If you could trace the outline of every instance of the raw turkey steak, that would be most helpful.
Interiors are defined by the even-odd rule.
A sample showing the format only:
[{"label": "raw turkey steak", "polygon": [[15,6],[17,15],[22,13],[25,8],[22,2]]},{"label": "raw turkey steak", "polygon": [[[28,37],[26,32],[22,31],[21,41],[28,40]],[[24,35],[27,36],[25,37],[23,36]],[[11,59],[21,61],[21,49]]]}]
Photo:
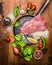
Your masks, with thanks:
[{"label": "raw turkey steak", "polygon": [[46,30],[46,23],[42,16],[43,15],[37,15],[37,16],[33,18],[29,21],[25,22],[23,26],[22,25],[20,34],[25,35],[26,34],[30,34],[37,31],[42,31]]}]

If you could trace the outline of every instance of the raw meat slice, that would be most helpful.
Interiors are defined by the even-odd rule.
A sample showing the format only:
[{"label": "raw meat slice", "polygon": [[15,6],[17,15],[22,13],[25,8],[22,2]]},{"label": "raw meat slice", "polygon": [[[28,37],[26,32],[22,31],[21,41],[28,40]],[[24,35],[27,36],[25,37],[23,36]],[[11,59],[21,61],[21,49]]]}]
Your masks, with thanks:
[{"label": "raw meat slice", "polygon": [[41,15],[37,15],[37,16],[33,18],[29,21],[28,21],[25,23],[24,24],[21,28],[21,34],[30,34],[37,31],[42,31],[46,30],[46,23],[42,16]]},{"label": "raw meat slice", "polygon": [[38,31],[42,31],[41,30],[43,31],[46,30],[46,27],[44,26],[41,27],[40,28],[39,26]]}]

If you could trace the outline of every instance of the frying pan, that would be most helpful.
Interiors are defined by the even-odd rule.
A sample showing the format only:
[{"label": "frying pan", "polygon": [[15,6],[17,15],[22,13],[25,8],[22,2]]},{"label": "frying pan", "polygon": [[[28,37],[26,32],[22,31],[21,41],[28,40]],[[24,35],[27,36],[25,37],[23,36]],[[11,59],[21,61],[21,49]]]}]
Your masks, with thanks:
[{"label": "frying pan", "polygon": [[[20,29],[26,21],[27,21],[31,20],[34,16],[29,15],[25,15],[23,16],[16,20],[18,21],[15,22],[19,21],[20,25],[16,27],[13,27],[13,29],[14,35],[19,34],[20,34],[21,29],[20,31]],[[48,4],[50,0],[46,0],[45,2],[37,13],[36,15],[35,13],[35,16],[39,14],[42,14],[44,10]]]}]

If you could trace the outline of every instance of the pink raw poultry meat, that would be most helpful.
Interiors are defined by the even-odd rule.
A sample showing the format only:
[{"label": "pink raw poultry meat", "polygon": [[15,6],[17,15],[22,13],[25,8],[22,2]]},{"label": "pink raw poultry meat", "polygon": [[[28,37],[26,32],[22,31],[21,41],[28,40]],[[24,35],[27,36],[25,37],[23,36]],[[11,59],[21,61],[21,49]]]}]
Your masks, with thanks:
[{"label": "pink raw poultry meat", "polygon": [[36,17],[32,18],[29,22],[27,21],[21,28],[21,34],[24,34],[22,35],[26,34],[30,34],[36,31],[42,31],[46,30],[46,26],[45,21],[41,15],[37,15]]}]

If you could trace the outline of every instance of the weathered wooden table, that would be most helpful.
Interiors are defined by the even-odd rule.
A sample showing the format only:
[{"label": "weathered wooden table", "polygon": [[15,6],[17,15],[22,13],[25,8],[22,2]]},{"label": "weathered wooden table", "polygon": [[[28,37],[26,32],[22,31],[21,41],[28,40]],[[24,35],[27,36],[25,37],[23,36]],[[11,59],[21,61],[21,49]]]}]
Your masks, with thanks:
[{"label": "weathered wooden table", "polygon": [[[0,44],[0,65],[51,65],[51,56],[52,58],[51,54],[51,50],[52,38],[52,0],[50,0],[49,4],[43,13],[44,14],[42,14],[45,19],[46,20],[49,32],[49,38],[47,40],[47,45],[48,51],[47,52],[41,60],[37,61],[33,59],[29,62],[25,61],[24,59],[19,57],[19,56],[14,55],[12,47],[10,43],[8,44],[6,44],[2,39],[2,42]],[[31,1],[31,2],[36,4],[37,6],[37,12],[38,10],[41,6],[43,4],[44,0],[0,0],[3,1],[4,17],[5,16],[6,17],[9,11],[10,12],[11,12],[15,6],[21,6],[19,7],[25,9],[28,2]],[[36,13],[36,12],[35,11],[35,13]]]}]

